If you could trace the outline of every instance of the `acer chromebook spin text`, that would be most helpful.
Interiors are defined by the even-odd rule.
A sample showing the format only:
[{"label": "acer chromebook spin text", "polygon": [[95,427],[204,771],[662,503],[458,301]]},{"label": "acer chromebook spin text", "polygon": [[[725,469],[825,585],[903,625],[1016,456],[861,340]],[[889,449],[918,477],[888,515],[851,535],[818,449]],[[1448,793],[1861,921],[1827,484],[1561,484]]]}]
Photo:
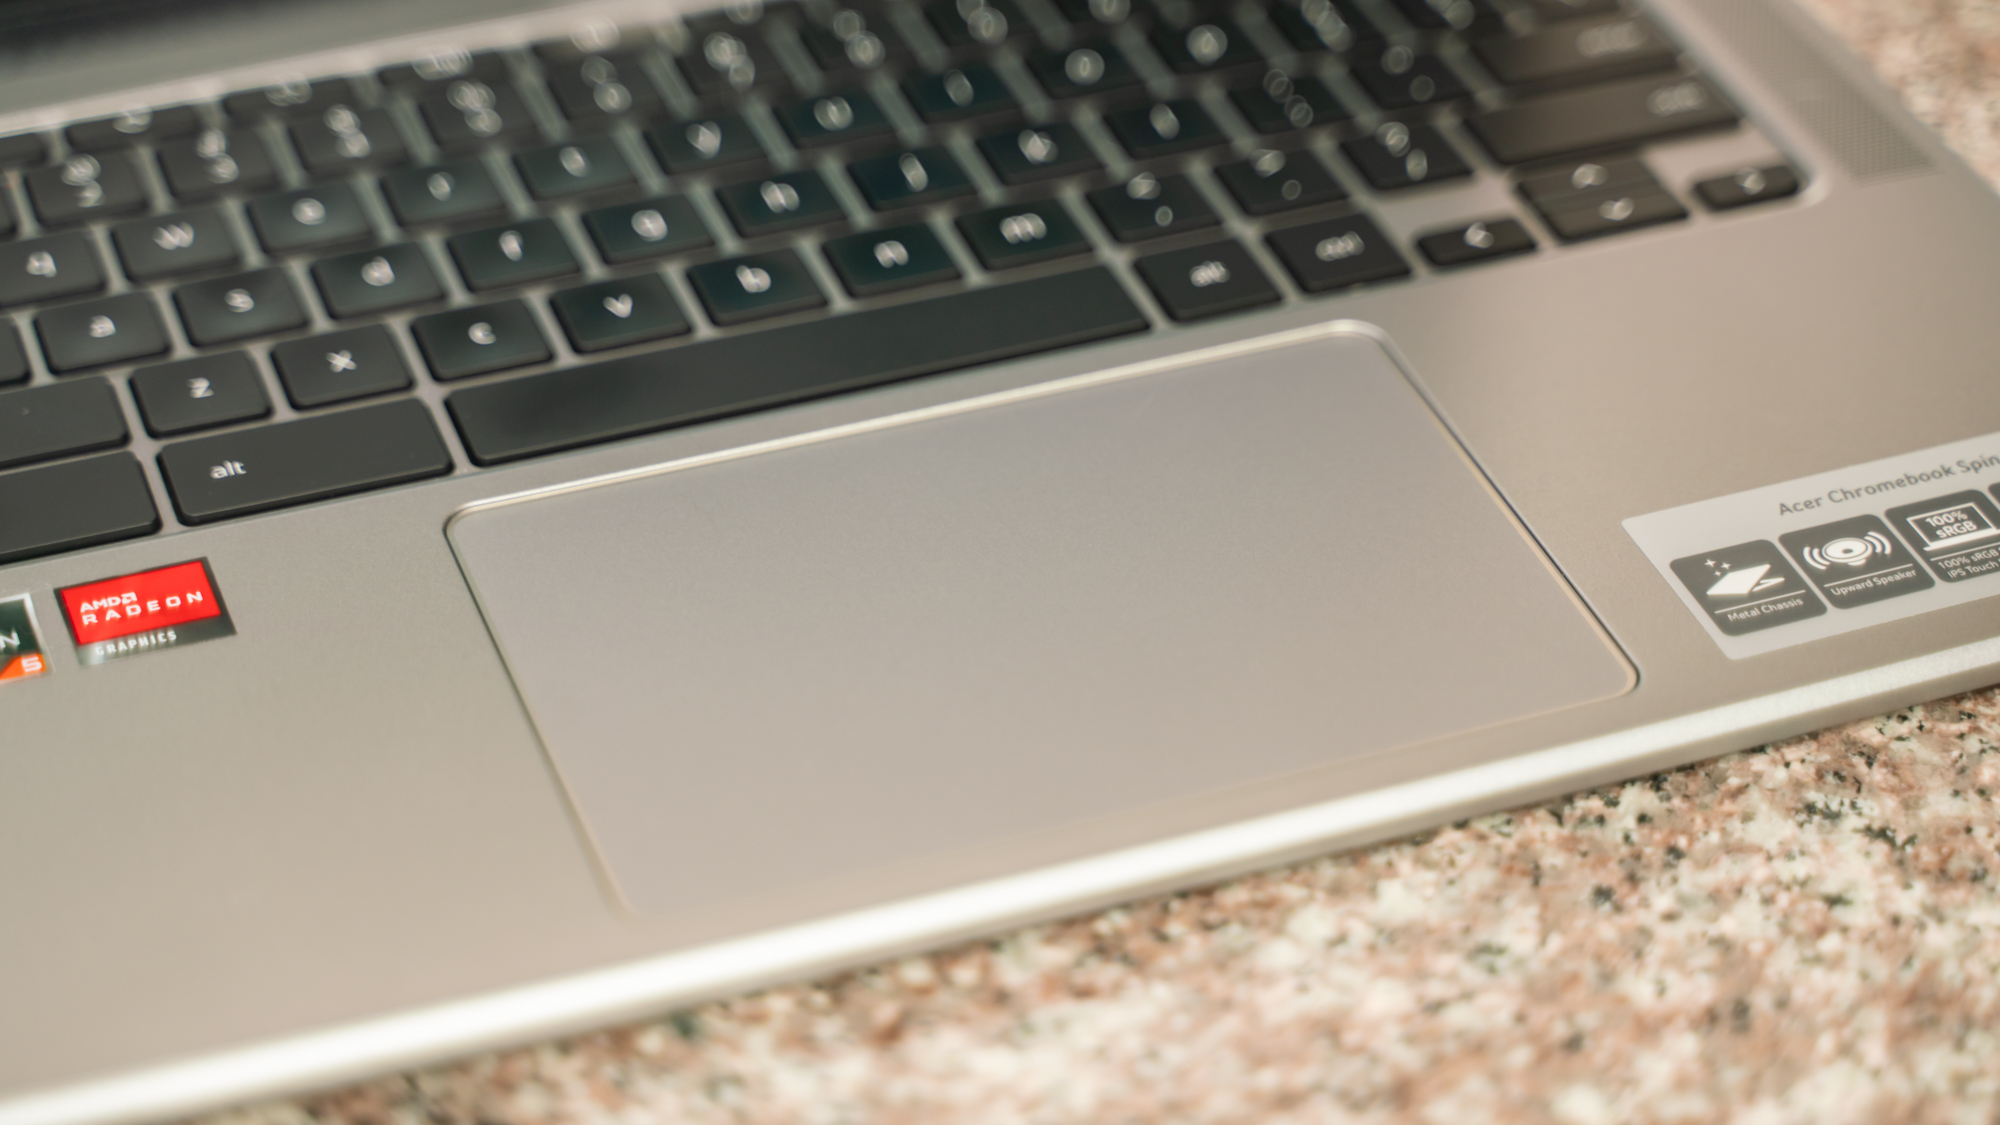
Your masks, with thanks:
[{"label": "acer chromebook spin text", "polygon": [[670,1],[0,0],[0,1125],[159,1119],[621,1020],[1410,831],[2000,680],[1999,200],[1785,0],[804,0],[710,10]]}]

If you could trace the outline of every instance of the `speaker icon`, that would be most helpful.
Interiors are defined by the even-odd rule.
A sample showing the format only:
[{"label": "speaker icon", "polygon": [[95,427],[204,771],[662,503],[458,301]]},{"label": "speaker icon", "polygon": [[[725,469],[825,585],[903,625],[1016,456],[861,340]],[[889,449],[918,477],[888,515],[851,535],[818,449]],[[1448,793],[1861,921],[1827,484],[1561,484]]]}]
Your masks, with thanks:
[{"label": "speaker icon", "polygon": [[1808,546],[1800,553],[1806,563],[1817,570],[1825,571],[1836,565],[1842,565],[1858,569],[1867,564],[1870,559],[1890,554],[1894,548],[1886,536],[1876,531],[1869,531],[1865,535],[1842,537],[1817,546]]}]

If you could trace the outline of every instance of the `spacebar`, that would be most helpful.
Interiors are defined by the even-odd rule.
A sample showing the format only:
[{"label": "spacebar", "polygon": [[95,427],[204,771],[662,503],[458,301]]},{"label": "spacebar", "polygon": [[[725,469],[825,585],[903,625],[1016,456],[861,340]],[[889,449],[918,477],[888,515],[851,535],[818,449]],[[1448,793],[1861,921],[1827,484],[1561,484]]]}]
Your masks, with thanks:
[{"label": "spacebar", "polygon": [[482,466],[1143,330],[1147,321],[1106,268],[1095,268],[735,336],[457,391],[445,400],[471,457]]}]

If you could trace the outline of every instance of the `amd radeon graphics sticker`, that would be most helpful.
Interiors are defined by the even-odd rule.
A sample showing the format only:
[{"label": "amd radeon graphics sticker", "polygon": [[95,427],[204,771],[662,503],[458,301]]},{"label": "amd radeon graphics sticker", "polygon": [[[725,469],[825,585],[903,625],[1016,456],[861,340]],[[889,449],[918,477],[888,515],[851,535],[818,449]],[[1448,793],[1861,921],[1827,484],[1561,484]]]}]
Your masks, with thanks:
[{"label": "amd radeon graphics sticker", "polygon": [[47,663],[41,644],[31,601],[27,594],[0,600],[0,681],[8,681],[38,676],[47,673]]},{"label": "amd radeon graphics sticker", "polygon": [[206,560],[202,559],[57,590],[82,665],[96,665],[115,659],[234,635],[235,631]]}]

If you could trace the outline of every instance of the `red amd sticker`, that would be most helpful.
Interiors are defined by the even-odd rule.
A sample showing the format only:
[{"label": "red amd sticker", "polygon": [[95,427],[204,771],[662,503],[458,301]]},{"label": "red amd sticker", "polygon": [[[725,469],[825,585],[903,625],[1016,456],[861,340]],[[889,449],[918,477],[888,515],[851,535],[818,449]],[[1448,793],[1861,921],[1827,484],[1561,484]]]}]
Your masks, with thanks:
[{"label": "red amd sticker", "polygon": [[233,635],[235,631],[205,560],[195,560],[176,565],[57,590],[81,663],[91,665],[139,653]]}]

